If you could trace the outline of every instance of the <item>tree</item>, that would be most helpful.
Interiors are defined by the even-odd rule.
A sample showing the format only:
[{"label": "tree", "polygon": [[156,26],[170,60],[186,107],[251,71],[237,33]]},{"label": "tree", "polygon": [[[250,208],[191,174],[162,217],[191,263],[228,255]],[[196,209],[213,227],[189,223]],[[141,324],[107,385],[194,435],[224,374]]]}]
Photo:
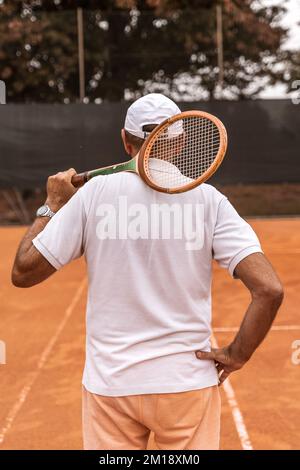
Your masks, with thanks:
[{"label": "tree", "polygon": [[[78,5],[88,9],[84,10],[85,33],[87,96],[92,101],[97,98],[112,100],[122,99],[125,91],[134,96],[147,90],[163,90],[168,94],[176,93],[179,97],[185,89],[187,81],[192,82],[193,90],[197,87],[203,97],[214,98],[217,94],[218,69],[217,64],[215,7],[218,0],[83,0],[79,2],[74,0],[62,0],[58,3],[51,0],[35,0],[19,1],[5,0],[0,6],[0,42],[2,46],[0,54],[0,78],[6,81],[9,99],[16,101],[30,100],[51,102],[76,99],[78,92],[78,77],[76,23],[76,9]],[[277,24],[284,11],[283,7],[259,8],[254,0],[223,0],[224,56],[224,94],[229,97],[246,98],[254,96],[268,83],[286,82],[284,67],[278,67],[278,62],[290,65],[290,56],[280,48],[287,32]]]},{"label": "tree", "polygon": [[1,19],[0,24],[0,41],[1,45],[0,56],[0,78],[6,82],[8,101],[44,101],[53,102],[60,101],[64,98],[74,99],[77,92],[77,57],[76,34],[76,19],[74,14],[70,15],[65,12],[56,15],[44,14],[34,15],[25,9],[20,14],[18,2],[6,2],[0,6]]}]

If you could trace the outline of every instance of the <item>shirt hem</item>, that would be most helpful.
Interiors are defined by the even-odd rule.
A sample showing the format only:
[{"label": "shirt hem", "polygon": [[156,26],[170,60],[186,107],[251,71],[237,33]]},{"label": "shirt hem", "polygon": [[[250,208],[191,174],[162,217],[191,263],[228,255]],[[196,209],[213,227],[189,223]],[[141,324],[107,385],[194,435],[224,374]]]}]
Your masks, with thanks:
[{"label": "shirt hem", "polygon": [[47,249],[38,238],[36,238],[31,241],[36,248],[47,260],[56,270],[59,270],[62,266],[57,260]]},{"label": "shirt hem", "polygon": [[96,386],[90,385],[83,379],[82,384],[87,391],[93,394],[104,396],[109,396],[114,397],[135,395],[154,394],[160,394],[177,393],[184,392],[201,389],[209,387],[218,385],[218,379],[216,374],[212,375],[214,376],[207,377],[207,379],[200,382],[196,382],[188,384],[177,384],[161,386],[156,385],[152,386],[138,387],[133,389],[123,388],[118,389],[108,388],[103,389]]},{"label": "shirt hem", "polygon": [[234,277],[234,271],[236,267],[243,259],[252,254],[257,253],[263,253],[261,247],[257,245],[252,245],[254,246],[248,247],[239,252],[231,261],[228,269],[232,277]]}]

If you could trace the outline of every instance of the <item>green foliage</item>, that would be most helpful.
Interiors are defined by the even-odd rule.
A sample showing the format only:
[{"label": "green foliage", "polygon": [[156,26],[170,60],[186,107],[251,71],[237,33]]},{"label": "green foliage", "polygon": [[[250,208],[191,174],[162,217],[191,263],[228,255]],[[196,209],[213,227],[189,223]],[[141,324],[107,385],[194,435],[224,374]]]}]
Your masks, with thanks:
[{"label": "green foliage", "polygon": [[[176,93],[180,95],[187,79],[194,80],[194,90],[203,90],[203,95],[212,98],[217,97],[217,81],[218,77],[216,35],[216,4],[221,3],[223,7],[224,53],[224,89],[229,97],[248,98],[254,96],[268,83],[285,82],[284,68],[292,68],[290,55],[281,48],[286,33],[277,23],[284,11],[283,7],[255,8],[254,0],[226,0],[222,1],[192,0],[85,0],[62,0],[59,4],[51,0],[4,0],[0,6],[0,79],[6,81],[9,101],[35,101],[50,102],[75,101],[78,96],[78,71],[76,6],[80,5],[89,9],[84,10],[87,94],[91,102],[96,98],[115,100],[124,99],[124,90],[134,95],[149,89],[153,91],[163,89],[167,94]],[[280,67],[276,65],[283,60],[286,67]]]}]

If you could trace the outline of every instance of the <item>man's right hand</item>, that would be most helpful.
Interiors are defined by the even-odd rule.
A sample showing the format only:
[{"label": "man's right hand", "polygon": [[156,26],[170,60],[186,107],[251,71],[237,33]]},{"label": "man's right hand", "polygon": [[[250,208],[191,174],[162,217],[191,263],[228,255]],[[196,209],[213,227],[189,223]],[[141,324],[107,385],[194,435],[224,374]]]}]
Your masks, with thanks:
[{"label": "man's right hand", "polygon": [[57,173],[57,174],[49,177],[47,184],[47,198],[46,203],[50,208],[53,212],[57,212],[61,207],[65,205],[72,196],[76,193],[77,189],[73,185],[71,181],[73,176],[76,175],[76,170],[72,168],[66,171]]}]

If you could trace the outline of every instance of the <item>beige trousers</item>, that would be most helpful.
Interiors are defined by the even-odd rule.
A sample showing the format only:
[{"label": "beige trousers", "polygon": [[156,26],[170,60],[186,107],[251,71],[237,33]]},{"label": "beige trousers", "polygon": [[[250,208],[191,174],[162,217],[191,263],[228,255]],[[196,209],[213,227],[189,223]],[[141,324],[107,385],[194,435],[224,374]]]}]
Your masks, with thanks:
[{"label": "beige trousers", "polygon": [[[83,430],[84,450],[143,450],[147,449],[164,450],[206,450],[219,448],[220,422],[220,399],[218,387],[214,386],[207,388],[185,392],[177,393],[138,395],[115,397],[102,396],[90,393],[83,386]],[[148,444],[151,430],[150,444]]]}]

